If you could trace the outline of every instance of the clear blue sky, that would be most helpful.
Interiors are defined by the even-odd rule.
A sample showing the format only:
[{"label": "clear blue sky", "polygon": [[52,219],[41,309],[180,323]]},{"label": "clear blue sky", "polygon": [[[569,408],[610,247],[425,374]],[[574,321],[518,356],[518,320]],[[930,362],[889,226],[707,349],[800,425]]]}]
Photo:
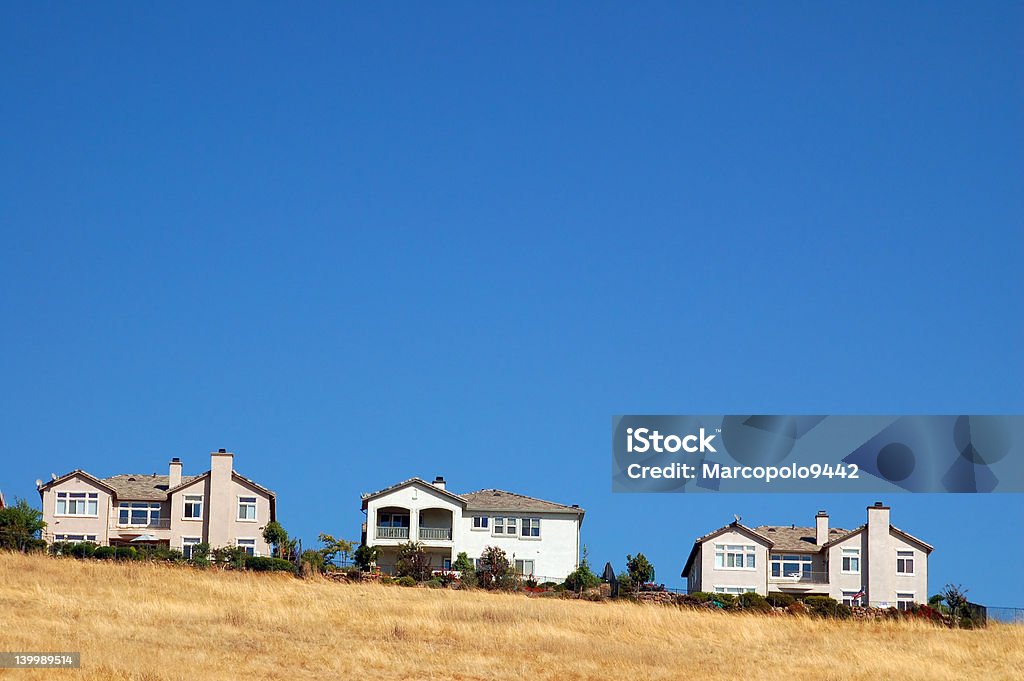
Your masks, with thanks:
[{"label": "clear blue sky", "polygon": [[[0,376],[0,489],[36,501],[33,480],[82,466],[95,474],[164,472],[170,456],[184,457],[187,473],[206,470],[211,448],[235,450],[237,469],[277,490],[283,523],[309,543],[321,531],[358,538],[359,494],[410,476],[445,475],[456,492],[494,486],[585,506],[584,539],[597,566],[639,550],[650,555],[662,580],[674,585],[694,537],[741,514],[749,523],[805,523],[826,507],[837,525],[858,525],[871,498],[803,496],[613,496],[609,490],[610,416],[616,413],[1000,413],[1024,411],[1021,259],[1024,252],[1023,7],[1018,3],[884,5],[613,3],[393,4],[379,8],[249,3],[184,8],[131,4],[7,3],[0,9]],[[1021,496],[891,496],[893,523],[934,543],[931,590],[956,580],[983,603],[1024,606],[1024,543],[1001,540],[1024,529]]]}]

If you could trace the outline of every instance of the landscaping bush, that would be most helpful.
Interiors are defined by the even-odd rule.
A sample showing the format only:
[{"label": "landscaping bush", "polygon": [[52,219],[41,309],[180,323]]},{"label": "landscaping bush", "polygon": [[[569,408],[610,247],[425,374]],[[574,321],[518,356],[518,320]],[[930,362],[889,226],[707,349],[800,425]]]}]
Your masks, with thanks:
[{"label": "landscaping bush", "polygon": [[42,520],[42,512],[30,506],[25,499],[17,499],[14,504],[0,509],[0,549],[23,551],[29,551],[31,546],[35,550],[39,550],[36,541],[40,539],[41,532],[47,524]]},{"label": "landscaping bush", "polygon": [[768,602],[765,597],[755,592],[748,592],[740,594],[737,600],[739,607],[747,610],[761,612],[769,611],[772,607]]},{"label": "landscaping bush", "polygon": [[103,560],[111,560],[115,558],[116,551],[115,547],[107,546],[101,546],[101,547],[96,548],[92,558]]},{"label": "landscaping bush", "polygon": [[839,607],[841,604],[833,598],[826,596],[808,596],[803,600],[806,607],[810,610],[811,614],[822,617],[834,617],[838,616]]},{"label": "landscaping bush", "polygon": [[97,547],[97,544],[90,542],[77,542],[68,547],[67,555],[80,559],[92,557]]},{"label": "landscaping bush", "polygon": [[115,560],[137,560],[139,556],[137,549],[134,547],[115,547]]},{"label": "landscaping bush", "polygon": [[73,544],[72,542],[60,541],[52,543],[49,547],[49,553],[55,556],[68,555],[68,550]]},{"label": "landscaping bush", "polygon": [[400,576],[408,576],[417,581],[424,581],[429,579],[431,575],[430,557],[422,545],[416,542],[408,542],[399,546],[395,572]]},{"label": "landscaping bush", "polygon": [[324,553],[318,550],[306,550],[301,554],[300,563],[309,565],[311,570],[316,573],[321,574],[326,570],[326,561]]},{"label": "landscaping bush", "polygon": [[385,575],[380,578],[379,583],[383,585],[390,585],[394,583],[394,580],[389,576]]},{"label": "landscaping bush", "polygon": [[714,593],[712,601],[718,607],[725,609],[733,608],[736,604],[736,596],[732,594],[722,593]]},{"label": "landscaping bush", "polygon": [[358,566],[364,571],[369,571],[379,558],[379,548],[375,546],[368,546],[364,544],[357,548],[353,555],[353,559]]},{"label": "landscaping bush", "polygon": [[394,581],[397,585],[405,587],[413,587],[417,585],[417,581],[413,577],[409,576],[403,576]]},{"label": "landscaping bush", "polygon": [[578,568],[567,576],[564,583],[566,589],[572,591],[578,592],[599,586],[601,582],[600,578],[593,573],[588,565],[584,560]]},{"label": "landscaping bush", "polygon": [[634,597],[637,590],[637,586],[630,577],[628,573],[624,572],[617,575],[616,579],[618,587],[618,597],[623,598]]},{"label": "landscaping bush", "polygon": [[445,584],[438,577],[434,577],[423,583],[429,588],[444,588]]},{"label": "landscaping bush", "polygon": [[247,556],[244,562],[245,569],[253,571],[262,572],[278,571],[294,573],[296,568],[291,562],[280,558]]},{"label": "landscaping bush", "polygon": [[693,599],[699,603],[705,603],[710,602],[714,600],[717,594],[706,592],[699,591],[688,595]]},{"label": "landscaping bush", "polygon": [[772,607],[787,608],[797,600],[792,595],[779,592],[768,593],[766,600]]}]

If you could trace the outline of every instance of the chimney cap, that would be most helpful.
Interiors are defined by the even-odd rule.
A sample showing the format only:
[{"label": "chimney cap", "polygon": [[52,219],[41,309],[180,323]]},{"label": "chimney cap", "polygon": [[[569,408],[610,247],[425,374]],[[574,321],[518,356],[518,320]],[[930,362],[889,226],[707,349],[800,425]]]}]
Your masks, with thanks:
[{"label": "chimney cap", "polygon": [[219,448],[218,451],[218,453],[226,453],[226,449],[224,448]]},{"label": "chimney cap", "polygon": [[180,463],[181,461],[180,457],[172,457],[171,462],[172,463]]},{"label": "chimney cap", "polygon": [[816,515],[818,517],[828,517],[828,515],[827,511],[823,510],[819,510]]},{"label": "chimney cap", "polygon": [[445,480],[443,476],[437,475],[439,476],[435,476],[434,482],[445,482]]}]

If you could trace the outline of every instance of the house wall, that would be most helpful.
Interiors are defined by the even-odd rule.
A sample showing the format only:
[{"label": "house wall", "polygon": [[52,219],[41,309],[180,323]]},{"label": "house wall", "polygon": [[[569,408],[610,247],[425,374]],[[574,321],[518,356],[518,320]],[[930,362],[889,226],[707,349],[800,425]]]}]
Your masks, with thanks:
[{"label": "house wall", "polygon": [[[579,545],[579,521],[576,515],[549,513],[519,513],[492,511],[471,511],[462,517],[457,540],[456,552],[465,551],[470,558],[479,558],[488,546],[497,546],[504,550],[510,560],[534,560],[534,575],[541,580],[561,581],[578,567]],[[540,538],[525,538],[519,535],[510,536],[493,534],[493,521],[489,521],[487,530],[473,529],[473,516],[495,517],[540,518]]]},{"label": "house wall", "polygon": [[[868,540],[866,531],[860,533],[830,547],[828,551],[829,596],[842,602],[843,591],[851,591],[856,592],[867,585],[867,572],[865,568],[868,554]],[[847,574],[842,572],[842,552],[843,548],[859,548],[861,561],[860,572],[856,574]]]},{"label": "house wall", "polygon": [[[425,545],[438,548],[448,548],[450,552],[456,541],[457,530],[460,525],[462,516],[462,504],[429,485],[423,484],[412,484],[371,500],[367,504],[367,544],[371,546],[394,547],[409,541],[418,541],[418,531],[423,517],[422,527],[446,527],[446,518],[450,513],[453,539],[423,541]],[[410,517],[410,539],[377,538],[378,512],[388,507],[408,510]],[[384,565],[379,559],[378,563],[383,569]]]},{"label": "house wall", "polygon": [[[209,475],[196,480],[171,494],[170,507],[171,529],[171,548],[182,550],[184,537],[199,537],[203,541],[209,542],[209,522],[210,512]],[[203,497],[202,518],[198,519],[184,519],[185,496],[199,495]]]},{"label": "house wall", "polygon": [[[52,542],[55,534],[85,534],[96,535],[98,544],[105,545],[109,544],[109,526],[111,511],[111,494],[83,476],[77,474],[43,491],[41,500],[43,512],[43,519],[47,524],[43,537]],[[98,493],[97,516],[56,516],[57,492],[81,492]]]},{"label": "house wall", "polygon": [[[270,520],[270,496],[233,475],[219,490],[214,489],[213,475],[202,478],[174,492],[171,496],[170,510],[171,524],[170,542],[171,548],[182,549],[184,537],[199,537],[213,548],[234,546],[239,538],[256,539],[255,551],[259,556],[270,556],[271,548],[262,536],[263,530]],[[203,518],[199,520],[184,519],[185,496],[203,495]],[[252,521],[238,520],[238,506],[240,496],[256,497],[257,503],[256,519]],[[219,524],[219,534],[213,534],[211,518]]]},{"label": "house wall", "polygon": [[[754,587],[757,593],[764,595],[768,594],[768,585],[767,581],[769,552],[767,546],[761,541],[741,532],[730,530],[707,540],[701,544],[699,560],[700,564],[699,577],[700,588],[693,591],[713,592],[717,586],[728,587]],[[755,567],[751,569],[723,569],[715,567],[715,548],[716,544],[728,544],[751,545],[755,546]]]}]

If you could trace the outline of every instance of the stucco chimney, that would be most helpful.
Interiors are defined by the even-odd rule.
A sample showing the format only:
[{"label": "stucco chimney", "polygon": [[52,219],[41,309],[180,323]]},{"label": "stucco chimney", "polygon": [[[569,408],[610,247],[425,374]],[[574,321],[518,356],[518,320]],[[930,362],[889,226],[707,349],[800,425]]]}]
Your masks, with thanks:
[{"label": "stucco chimney", "polygon": [[209,483],[209,529],[208,533],[210,546],[214,548],[230,546],[231,542],[230,531],[232,519],[232,514],[237,512],[236,505],[232,498],[232,486],[233,454],[223,449],[211,453],[211,465]]},{"label": "stucco chimney", "polygon": [[168,489],[174,488],[181,484],[182,480],[182,463],[179,457],[175,457],[171,459],[169,466],[169,476]]},{"label": "stucco chimney", "polygon": [[436,476],[432,484],[439,489],[446,490],[446,482],[443,476]]},{"label": "stucco chimney", "polygon": [[890,508],[877,501],[873,506],[867,507],[867,555],[868,559],[866,563],[867,573],[867,598],[869,602],[889,602],[892,597],[892,585],[887,578],[886,566],[890,565],[889,555],[891,550],[889,537],[890,521]]},{"label": "stucco chimney", "polygon": [[816,514],[816,544],[820,546],[828,542],[829,532],[829,517],[826,511],[822,510]]}]

